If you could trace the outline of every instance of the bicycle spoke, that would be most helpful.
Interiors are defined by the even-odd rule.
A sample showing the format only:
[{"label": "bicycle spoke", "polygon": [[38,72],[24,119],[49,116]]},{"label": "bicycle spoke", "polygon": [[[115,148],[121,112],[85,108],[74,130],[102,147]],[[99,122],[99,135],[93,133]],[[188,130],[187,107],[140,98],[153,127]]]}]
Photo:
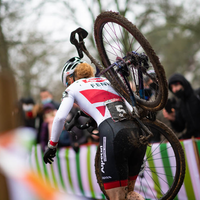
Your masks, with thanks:
[{"label": "bicycle spoke", "polygon": [[[130,92],[123,78],[118,71],[120,67],[130,71],[124,71],[127,76],[126,78],[132,83],[133,90],[136,101],[136,106],[140,107],[144,110],[155,111],[161,110],[165,105],[168,95],[167,93],[168,89],[164,70],[157,56],[149,43],[139,30],[130,22],[125,18],[114,12],[104,12],[96,19],[94,28],[95,34],[95,40],[104,68],[109,68],[107,72],[109,80],[115,89],[131,104]],[[147,199],[159,199],[161,200],[174,199],[183,182],[185,166],[184,165],[184,154],[180,143],[172,131],[157,121],[141,120],[147,123],[144,123],[155,136],[148,142],[154,141],[161,141],[158,143],[153,143],[151,147],[148,147],[146,153],[143,164],[141,168],[140,173],[136,182],[137,191],[142,194]],[[110,67],[113,63],[117,63],[114,67]],[[160,140],[160,134],[163,138]],[[150,85],[154,82],[154,86]],[[152,94],[148,91],[152,90]],[[137,182],[140,182],[139,186]]]},{"label": "bicycle spoke", "polygon": [[[143,48],[141,46],[137,41],[134,36],[129,33],[125,28],[119,25],[114,22],[110,22],[105,24],[103,29],[102,30],[102,34],[104,47],[110,62],[111,63],[116,62],[116,58],[119,57],[123,58],[123,57],[127,55],[127,52],[144,52]],[[132,83],[133,88],[135,86],[134,92],[138,95],[140,95],[139,88],[137,83],[141,82],[141,77],[137,75],[134,73],[136,75],[131,75],[129,79],[133,84]],[[146,92],[147,98],[151,101],[155,101],[149,98],[153,93],[151,93]],[[155,96],[157,99],[158,93],[159,92],[155,92]],[[153,82],[157,85],[159,85],[154,79]],[[134,46],[138,46],[135,49]],[[149,78],[151,76],[147,74]],[[146,99],[143,100],[146,102]]]}]

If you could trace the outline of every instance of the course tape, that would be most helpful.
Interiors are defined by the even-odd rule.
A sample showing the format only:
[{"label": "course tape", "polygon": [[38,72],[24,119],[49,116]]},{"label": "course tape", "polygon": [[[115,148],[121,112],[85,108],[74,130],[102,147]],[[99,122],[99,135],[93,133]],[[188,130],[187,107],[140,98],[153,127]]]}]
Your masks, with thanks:
[{"label": "course tape", "polygon": [[[78,152],[77,155],[71,147],[63,148],[58,149],[56,156],[52,165],[45,165],[42,159],[43,153],[40,145],[33,146],[31,156],[30,163],[32,168],[43,177],[44,180],[48,182],[54,187],[60,190],[69,194],[97,199],[106,199],[102,193],[100,189],[96,179],[94,163],[97,146],[96,144],[91,144],[89,145],[84,145],[80,146],[79,154]],[[169,184],[173,181],[169,177],[165,177],[164,174],[174,174],[174,160],[170,157],[171,153],[171,148],[167,151],[163,151],[161,150],[167,148],[168,143],[165,144],[162,144],[159,148],[161,153],[154,156],[153,155],[153,159],[148,162],[148,167],[159,167],[159,174],[162,174],[162,176],[157,176],[153,174],[153,179],[156,180],[157,184],[153,182],[149,175],[144,172],[144,176],[148,178],[142,183],[145,188],[145,199],[152,200],[158,198],[161,194],[160,187],[164,191],[168,189],[166,185],[162,185],[165,180]],[[200,176],[195,153],[194,148],[194,143],[191,139],[181,141],[181,144],[185,152],[186,168],[186,172],[184,182],[178,194],[175,199],[178,200],[200,200]],[[200,140],[195,140],[198,156],[200,156]],[[157,144],[153,144],[150,152],[157,148]],[[137,180],[135,187],[137,192],[137,189],[141,183]],[[152,196],[152,191],[156,192],[156,197]],[[148,191],[148,185],[152,186],[151,187],[151,191]],[[156,159],[161,157],[163,159]],[[167,156],[170,159],[166,159]]]}]

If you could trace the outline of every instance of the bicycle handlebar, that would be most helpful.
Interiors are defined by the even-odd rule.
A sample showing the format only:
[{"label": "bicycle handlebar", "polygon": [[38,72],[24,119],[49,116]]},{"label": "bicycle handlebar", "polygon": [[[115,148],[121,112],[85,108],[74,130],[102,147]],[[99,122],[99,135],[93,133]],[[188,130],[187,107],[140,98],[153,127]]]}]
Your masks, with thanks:
[{"label": "bicycle handlebar", "polygon": [[[83,58],[83,54],[80,44],[81,43],[83,42],[83,38],[84,39],[87,37],[88,33],[87,31],[79,27],[79,29],[78,27],[75,31],[71,32],[70,41],[73,45],[75,45],[76,48],[80,58]],[[75,36],[76,36],[77,33],[79,37],[79,41],[77,40]]]},{"label": "bicycle handlebar", "polygon": [[[70,38],[70,42],[76,47],[78,54],[80,58],[83,58],[83,51],[91,61],[91,63],[95,63],[94,64],[101,72],[104,69],[98,61],[92,57],[86,48],[84,44],[83,38],[84,40],[87,37],[88,33],[87,31],[79,27],[75,31],[71,32]],[[79,42],[75,37],[77,33],[79,37]]]}]

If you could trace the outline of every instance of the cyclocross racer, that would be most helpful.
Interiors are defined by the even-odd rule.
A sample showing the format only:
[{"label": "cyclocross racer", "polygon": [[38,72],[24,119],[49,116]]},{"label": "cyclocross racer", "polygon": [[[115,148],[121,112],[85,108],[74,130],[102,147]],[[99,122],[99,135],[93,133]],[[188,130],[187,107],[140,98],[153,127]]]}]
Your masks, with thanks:
[{"label": "cyclocross racer", "polygon": [[67,88],[64,93],[62,102],[54,119],[51,136],[51,138],[48,144],[48,148],[44,155],[44,162],[52,164],[55,155],[58,141],[64,125],[66,118],[74,103],[78,104],[81,110],[94,119],[98,125],[100,140],[100,155],[102,180],[104,185],[105,190],[110,199],[110,200],[139,199],[144,199],[142,196],[134,191],[134,185],[142,164],[146,149],[146,146],[141,144],[139,141],[139,136],[142,132],[134,122],[128,119],[130,111],[128,104],[112,87],[107,79],[102,77],[94,77],[94,70],[92,66],[82,61],[79,58],[75,57],[67,61],[62,70],[62,82]]}]

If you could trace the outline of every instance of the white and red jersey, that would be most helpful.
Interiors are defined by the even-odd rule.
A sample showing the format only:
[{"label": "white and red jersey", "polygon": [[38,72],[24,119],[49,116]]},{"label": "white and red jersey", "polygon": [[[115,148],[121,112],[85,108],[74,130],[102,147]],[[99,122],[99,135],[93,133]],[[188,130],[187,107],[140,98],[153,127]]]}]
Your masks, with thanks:
[{"label": "white and red jersey", "polygon": [[122,101],[122,97],[111,87],[110,83],[107,79],[100,77],[91,77],[93,78],[81,79],[77,80],[66,89],[66,97],[64,97],[54,119],[52,130],[51,139],[52,142],[58,142],[59,137],[62,131],[65,121],[66,118],[70,111],[73,106],[73,103],[77,103],[80,108],[83,111],[94,119],[98,125],[106,119],[111,117],[110,113],[108,109],[105,104],[106,101],[114,99],[117,100]]}]

